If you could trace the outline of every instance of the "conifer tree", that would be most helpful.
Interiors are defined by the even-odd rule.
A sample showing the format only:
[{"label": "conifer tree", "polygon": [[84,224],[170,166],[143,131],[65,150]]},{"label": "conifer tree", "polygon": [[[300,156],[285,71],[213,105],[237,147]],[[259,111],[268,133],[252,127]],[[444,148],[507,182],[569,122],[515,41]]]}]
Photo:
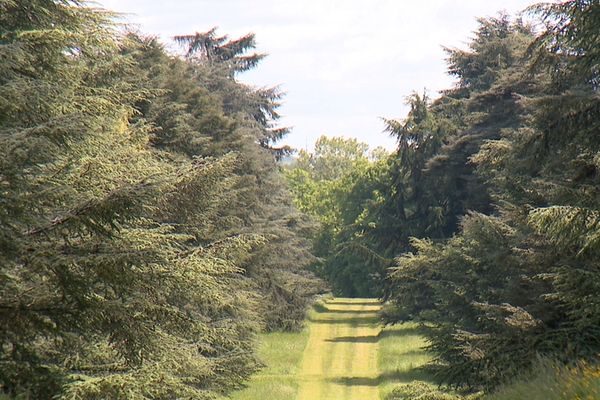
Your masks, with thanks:
[{"label": "conifer tree", "polygon": [[[156,133],[168,128],[140,116],[138,107],[163,93],[139,84],[135,60],[113,28],[110,14],[67,1],[38,0],[27,3],[1,2],[2,48],[0,86],[2,115],[0,181],[2,185],[0,215],[2,229],[0,237],[0,325],[0,386],[4,392],[36,398],[94,399],[115,398],[210,398],[239,386],[258,365],[253,352],[253,337],[258,328],[252,284],[242,275],[243,267],[263,238],[240,235],[219,236],[212,234],[226,219],[220,210],[229,207],[229,192],[236,184],[237,157],[195,158],[171,148],[152,146]],[[184,122],[192,117],[174,103],[169,121],[190,135],[175,142],[177,149],[197,145]]]},{"label": "conifer tree", "polygon": [[[130,37],[137,44],[136,58],[140,60],[140,77],[149,71],[150,82],[168,93],[138,106],[145,118],[157,125],[153,142],[158,148],[171,149],[191,157],[236,157],[235,167],[229,179],[231,186],[227,196],[227,206],[219,210],[218,226],[208,233],[210,240],[223,240],[234,237],[254,238],[260,241],[260,245],[254,246],[242,267],[261,298],[258,302],[267,329],[300,329],[308,303],[315,293],[323,291],[323,285],[304,269],[313,260],[308,243],[301,233],[309,223],[295,209],[280,177],[276,159],[288,149],[274,147],[275,143],[288,130],[277,127],[277,110],[280,94],[276,88],[256,89],[240,83],[229,73],[230,59],[245,58],[244,53],[253,48],[253,35],[238,40],[228,41],[226,37],[216,38],[213,30],[193,37],[206,37],[210,50],[204,50],[189,39],[177,39],[188,47],[186,60],[168,59],[156,49],[157,44],[151,40]],[[222,55],[207,62],[205,51]]]},{"label": "conifer tree", "polygon": [[[527,48],[518,36],[511,40],[520,55],[511,62],[496,62],[511,59],[505,55],[481,64],[480,77],[458,87],[458,92],[478,114],[461,116],[466,123],[475,116],[475,127],[487,136],[471,159],[483,179],[494,203],[494,216],[471,212],[462,219],[459,233],[448,241],[437,243],[423,239],[413,239],[414,253],[403,254],[389,276],[392,282],[391,298],[398,308],[393,318],[415,318],[427,322],[427,336],[438,357],[434,366],[443,380],[458,386],[492,388],[531,367],[540,354],[566,361],[595,356],[598,350],[597,273],[598,193],[597,157],[598,151],[597,75],[594,58],[597,36],[588,29],[597,25],[598,7],[593,2],[569,1],[559,5],[537,6],[545,13],[548,29]],[[451,71],[459,71],[458,66],[470,66],[451,57]],[[437,156],[430,162],[442,165],[444,160]]]}]

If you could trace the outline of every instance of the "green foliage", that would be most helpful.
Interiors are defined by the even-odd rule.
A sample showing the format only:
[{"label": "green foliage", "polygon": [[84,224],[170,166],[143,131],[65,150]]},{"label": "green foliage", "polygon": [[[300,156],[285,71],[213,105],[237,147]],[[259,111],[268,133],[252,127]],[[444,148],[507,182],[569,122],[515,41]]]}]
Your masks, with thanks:
[{"label": "green foliage", "polygon": [[254,48],[255,46],[254,34],[249,34],[238,39],[234,40],[228,40],[228,35],[220,36],[216,35],[216,28],[213,28],[206,32],[189,35],[175,36],[175,41],[180,44],[188,47],[187,53],[187,57],[193,57],[197,62],[202,63],[215,64],[219,69],[225,64],[232,74],[238,72],[242,72],[254,68],[265,55],[260,54],[242,55],[246,50]]},{"label": "green foliage", "polygon": [[482,18],[478,19],[479,26],[475,36],[469,44],[469,50],[451,49],[446,47],[448,68],[448,73],[458,78],[457,89],[464,93],[479,92],[490,89],[498,80],[503,71],[519,62],[520,55],[518,49],[529,42],[531,33],[528,28],[519,21],[512,23],[510,17],[505,14],[501,14],[497,17]]},{"label": "green foliage", "polygon": [[519,237],[516,231],[497,218],[478,214],[471,214],[463,219],[461,234],[442,244],[435,244],[430,241],[414,239],[413,245],[418,253],[403,255],[398,261],[399,266],[392,270],[390,277],[396,283],[394,301],[399,304],[399,315],[406,318],[432,322],[425,330],[431,348],[437,356],[437,362],[432,367],[444,381],[456,384],[460,382],[475,387],[484,382],[501,380],[515,373],[516,369],[529,367],[529,363],[535,355],[533,343],[541,328],[541,322],[533,316],[523,304],[540,293],[527,288],[526,283],[536,271],[527,271],[522,264],[521,255],[516,248]]},{"label": "green foliage", "polygon": [[412,252],[401,255],[395,267],[390,270],[388,298],[396,307],[387,314],[390,321],[414,319],[425,323],[427,337],[437,357],[431,366],[441,380],[459,387],[490,389],[533,367],[539,354],[564,361],[596,357],[600,349],[598,303],[599,195],[598,157],[600,153],[596,48],[598,39],[595,31],[598,9],[594,2],[570,1],[561,4],[537,7],[547,24],[547,31],[535,38],[518,22],[513,24],[506,18],[483,20],[468,52],[450,51],[450,72],[460,78],[458,86],[428,108],[432,114],[441,116],[447,130],[442,133],[442,146],[438,152],[427,156],[426,165],[414,185],[427,185],[429,176],[441,177],[442,194],[448,193],[449,203],[461,204],[461,197],[450,193],[473,193],[469,187],[448,185],[457,177],[473,175],[472,187],[487,191],[495,207],[480,213],[470,212],[463,216],[459,231],[451,238],[442,240],[451,230],[437,236],[420,229],[413,230]]},{"label": "green foliage", "polygon": [[318,274],[327,280],[336,294],[354,297],[372,295],[376,289],[377,271],[370,260],[374,253],[360,243],[360,239],[366,230],[371,229],[369,222],[365,220],[365,210],[374,202],[379,201],[385,184],[382,180],[386,177],[387,161],[381,151],[368,154],[368,146],[353,139],[323,137],[317,141],[313,154],[301,151],[295,163],[285,171],[286,178],[295,197],[295,202],[299,209],[314,217],[320,223],[320,227],[312,236],[314,254],[322,259],[315,267]]},{"label": "green foliage", "polygon": [[284,131],[274,128],[278,116],[276,111],[279,94],[276,89],[253,89],[236,81],[233,75],[222,72],[230,67],[230,59],[239,57],[253,46],[253,40],[229,41],[224,38],[214,38],[214,30],[208,33],[210,52],[224,55],[211,59],[209,64],[201,54],[203,50],[189,43],[188,60],[167,57],[154,40],[129,36],[133,46],[127,51],[133,53],[144,71],[149,71],[148,78],[142,80],[168,94],[138,105],[142,115],[158,127],[154,132],[153,141],[157,147],[183,153],[188,156],[235,157],[236,161],[226,180],[231,189],[223,194],[224,207],[208,198],[205,205],[218,215],[218,225],[205,232],[200,232],[203,243],[233,237],[262,237],[261,245],[253,248],[251,254],[243,260],[242,267],[260,296],[258,303],[259,313],[264,316],[265,329],[270,329],[300,330],[310,298],[323,290],[322,284],[303,268],[314,260],[303,232],[310,229],[310,223],[296,211],[279,174],[275,159],[284,150],[270,146]]},{"label": "green foliage", "polygon": [[274,400],[295,398],[298,392],[299,380],[302,359],[309,335],[308,326],[298,332],[274,332],[264,333],[259,336],[259,346],[257,350],[257,355],[265,366],[262,370],[253,376],[246,387],[231,394],[232,400],[253,400],[265,398],[269,398]]},{"label": "green foliage", "polygon": [[415,382],[398,386],[391,394],[386,397],[386,400],[476,400],[481,398],[481,396],[477,394],[469,395],[464,396],[460,394],[454,394],[449,391],[438,388],[428,383],[420,381],[415,381]]},{"label": "green foliage", "polygon": [[594,0],[572,0],[559,3],[543,3],[532,6],[529,11],[540,16],[545,26],[545,30],[536,40],[531,49],[534,56],[536,66],[545,65],[552,65],[552,74],[556,85],[566,88],[574,81],[584,81],[598,89],[598,76],[600,72],[598,62],[600,55],[598,48],[598,37],[596,33],[600,28],[600,10]]},{"label": "green foliage", "polygon": [[482,398],[488,400],[504,400],[521,399],[544,400],[591,399],[600,398],[600,372],[597,365],[583,363],[567,366],[541,359],[535,366],[534,370],[515,381],[502,386],[492,393]]},{"label": "green foliage", "polygon": [[[191,56],[187,61],[168,55],[155,40],[116,34],[110,14],[72,1],[37,0],[29,2],[0,2],[0,207],[0,390],[12,396],[40,399],[130,399],[213,398],[237,388],[260,366],[254,354],[254,340],[260,328],[297,328],[318,282],[301,268],[313,259],[301,235],[302,217],[295,211],[278,175],[273,152],[267,147],[278,136],[270,131],[274,125],[277,91],[256,90],[237,83],[227,68],[227,60],[253,45],[251,41],[216,43],[230,50],[227,57],[208,66]],[[267,304],[278,305],[266,314]]]},{"label": "green foliage", "polygon": [[385,398],[401,384],[405,385],[414,382],[423,383],[432,388],[436,386],[432,380],[433,376],[422,368],[431,360],[431,355],[426,348],[426,342],[421,334],[418,326],[414,322],[383,327],[378,336],[378,350],[377,355],[378,361],[380,398]]}]

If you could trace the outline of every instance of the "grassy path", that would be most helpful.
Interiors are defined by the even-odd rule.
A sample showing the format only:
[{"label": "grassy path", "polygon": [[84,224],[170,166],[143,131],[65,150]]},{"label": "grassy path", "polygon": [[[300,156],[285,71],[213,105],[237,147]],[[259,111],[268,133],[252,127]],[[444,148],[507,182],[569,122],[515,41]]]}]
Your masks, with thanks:
[{"label": "grassy path", "polygon": [[346,299],[340,298],[329,301],[312,316],[310,328],[310,333],[298,378],[300,386],[296,400],[379,400],[377,357],[379,328],[377,314],[381,306],[375,299]]},{"label": "grassy path", "polygon": [[402,324],[384,328],[379,324],[377,313],[381,306],[377,299],[358,299],[337,298],[317,302],[309,314],[307,326],[303,331],[294,333],[270,333],[261,335],[260,345],[258,351],[259,356],[267,366],[253,377],[246,388],[232,394],[230,398],[234,400],[375,400],[385,399],[394,389],[403,384],[428,381],[429,377],[417,368],[431,359],[423,348],[424,342],[414,324]]}]

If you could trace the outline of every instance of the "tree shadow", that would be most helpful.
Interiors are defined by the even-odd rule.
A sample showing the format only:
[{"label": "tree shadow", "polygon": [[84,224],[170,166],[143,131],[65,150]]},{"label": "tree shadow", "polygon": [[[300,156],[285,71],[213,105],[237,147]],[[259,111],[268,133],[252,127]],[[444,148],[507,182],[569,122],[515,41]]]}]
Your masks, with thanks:
[{"label": "tree shadow", "polygon": [[330,339],[326,339],[325,341],[330,342],[354,343],[378,343],[379,339],[378,335],[368,335],[364,336],[343,336]]},{"label": "tree shadow", "polygon": [[[330,305],[336,305],[341,303],[315,303],[313,306],[313,310],[319,313],[324,313],[347,314],[354,314],[358,313],[362,314],[365,313],[376,314],[380,312],[380,309],[372,310],[343,310],[333,309],[327,306]],[[355,303],[359,306],[360,304]]]},{"label": "tree shadow", "polygon": [[352,387],[353,386],[378,386],[379,384],[378,377],[373,378],[367,377],[338,377],[334,378],[329,378],[328,381],[339,385],[348,386]]},{"label": "tree shadow", "polygon": [[309,318],[310,322],[318,323],[331,324],[349,324],[353,326],[358,326],[373,325],[379,323],[380,321],[378,317],[366,316],[353,316],[355,317],[344,318],[328,319],[322,318],[324,319],[318,318]]},{"label": "tree shadow", "polygon": [[319,313],[324,313],[329,312],[329,308],[328,308],[323,304],[319,302],[313,304],[313,310]]},{"label": "tree shadow", "polygon": [[318,311],[321,312],[326,312],[338,314],[378,314],[380,310],[342,310],[330,309],[326,307],[325,307],[323,311]]},{"label": "tree shadow", "polygon": [[421,328],[415,326],[413,327],[408,327],[401,329],[396,329],[388,330],[382,329],[379,334],[380,339],[388,337],[402,337],[420,335],[422,334]]},{"label": "tree shadow", "polygon": [[394,371],[383,373],[375,377],[341,377],[329,378],[328,381],[339,385],[348,386],[377,386],[393,382],[398,383],[409,383],[415,381],[421,381],[430,382],[431,378],[425,370],[418,368],[414,368],[406,371]]},{"label": "tree shadow", "polygon": [[431,376],[429,372],[422,368],[418,367],[407,370],[401,371],[398,370],[394,371],[390,371],[383,373],[378,376],[379,382],[381,384],[385,384],[390,382],[409,383],[416,380],[421,381],[431,381]]},{"label": "tree shadow", "polygon": [[368,305],[378,305],[382,304],[377,301],[360,301],[356,302],[352,301],[334,300],[333,300],[326,301],[326,305],[327,304],[350,305],[361,305],[359,306]]}]

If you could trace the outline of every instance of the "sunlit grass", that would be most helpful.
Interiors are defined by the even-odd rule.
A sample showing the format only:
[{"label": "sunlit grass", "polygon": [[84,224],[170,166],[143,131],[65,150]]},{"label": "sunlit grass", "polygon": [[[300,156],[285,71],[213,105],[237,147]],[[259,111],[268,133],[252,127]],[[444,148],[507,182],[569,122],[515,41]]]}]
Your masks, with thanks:
[{"label": "sunlit grass", "polygon": [[501,388],[493,394],[484,397],[485,400],[511,400],[516,399],[539,400],[595,400],[600,399],[600,365],[581,364],[571,367],[563,367],[547,361],[541,363],[535,369],[535,374],[527,379],[522,379]]},{"label": "sunlit grass", "polygon": [[[421,368],[431,360],[432,356],[425,350],[426,342],[419,332],[416,324],[407,323],[383,328],[376,338],[378,371],[370,378],[363,378],[368,384],[377,383],[379,390],[379,398],[391,400],[403,399],[454,400],[462,399],[503,400],[523,399],[530,400],[593,400],[600,399],[600,366],[584,364],[568,368],[544,361],[536,370],[536,374],[530,377],[524,377],[513,383],[500,388],[496,393],[484,396],[473,394],[465,397],[439,387],[433,382],[433,377]],[[297,398],[303,353],[308,341],[309,331],[307,326],[303,331],[295,333],[270,333],[261,335],[258,355],[267,366],[253,377],[246,388],[232,394],[230,398],[234,400],[293,400]],[[334,322],[344,319],[351,322],[342,311],[328,313],[324,303],[318,303],[315,308],[309,312],[309,321],[319,321],[325,318]]]},{"label": "sunlit grass", "polygon": [[416,380],[431,383],[431,377],[419,368],[431,360],[431,357],[424,348],[426,344],[423,338],[419,333],[416,324],[406,323],[383,328],[379,335],[378,364],[380,380],[379,391],[380,389],[380,398],[384,399],[391,393],[393,389],[402,384],[410,383]]},{"label": "sunlit grass", "polygon": [[308,338],[308,331],[305,327],[304,331],[291,333],[283,332],[266,333],[260,336],[260,344],[258,350],[258,357],[267,365],[260,372],[253,376],[245,389],[233,393],[230,398],[234,400],[292,400],[296,397],[298,386],[296,376]]}]

